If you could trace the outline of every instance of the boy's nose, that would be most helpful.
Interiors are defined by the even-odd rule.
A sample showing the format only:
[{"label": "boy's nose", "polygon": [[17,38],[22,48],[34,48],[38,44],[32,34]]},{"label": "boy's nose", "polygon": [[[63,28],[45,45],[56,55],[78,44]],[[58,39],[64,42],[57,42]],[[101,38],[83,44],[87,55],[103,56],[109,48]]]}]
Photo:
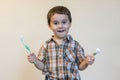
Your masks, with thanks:
[{"label": "boy's nose", "polygon": [[58,26],[59,28],[63,27],[63,24],[61,23],[60,22]]}]

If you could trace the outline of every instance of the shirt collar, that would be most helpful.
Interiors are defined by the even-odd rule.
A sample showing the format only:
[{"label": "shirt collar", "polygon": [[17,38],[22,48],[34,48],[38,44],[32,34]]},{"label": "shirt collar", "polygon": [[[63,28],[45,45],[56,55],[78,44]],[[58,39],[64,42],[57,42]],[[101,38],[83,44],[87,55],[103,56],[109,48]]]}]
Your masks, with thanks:
[{"label": "shirt collar", "polygon": [[[65,39],[64,38],[65,43],[67,40],[68,42],[72,40],[73,40],[73,39],[69,33]],[[46,42],[54,41],[53,37],[55,36],[53,34],[52,37]]]}]

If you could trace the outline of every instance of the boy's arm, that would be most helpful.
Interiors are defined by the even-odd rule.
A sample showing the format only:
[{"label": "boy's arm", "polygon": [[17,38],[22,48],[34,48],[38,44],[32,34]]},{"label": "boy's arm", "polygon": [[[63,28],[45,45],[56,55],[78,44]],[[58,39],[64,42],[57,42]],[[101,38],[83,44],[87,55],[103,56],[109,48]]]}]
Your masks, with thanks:
[{"label": "boy's arm", "polygon": [[85,60],[83,60],[79,66],[79,70],[81,70],[81,71],[87,68],[88,66],[88,62]]},{"label": "boy's arm", "polygon": [[35,62],[34,60],[34,64],[37,69],[42,70],[44,69],[44,65],[43,62],[41,62],[38,58]]},{"label": "boy's arm", "polygon": [[43,62],[42,62],[38,59],[34,53],[32,53],[27,56],[28,60],[30,63],[34,63],[35,67],[40,70],[43,70],[44,69],[44,65]]},{"label": "boy's arm", "polygon": [[81,70],[83,70],[87,68],[89,66],[87,65],[92,65],[94,63],[95,57],[92,55],[86,55],[84,60],[80,63],[79,68]]}]

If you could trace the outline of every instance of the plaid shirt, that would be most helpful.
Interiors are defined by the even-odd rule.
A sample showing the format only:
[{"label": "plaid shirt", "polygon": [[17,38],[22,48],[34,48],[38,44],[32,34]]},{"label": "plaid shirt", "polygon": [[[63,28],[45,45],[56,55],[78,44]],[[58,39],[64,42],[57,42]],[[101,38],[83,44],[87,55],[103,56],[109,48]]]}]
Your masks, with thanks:
[{"label": "plaid shirt", "polygon": [[81,47],[77,41],[73,40],[71,36],[69,35],[68,34],[66,38],[61,45],[58,45],[53,39],[53,37],[44,44],[42,46],[40,50],[38,55],[38,59],[42,61],[44,64],[44,68],[43,73],[45,73],[48,78],[48,80],[82,80],[80,79],[79,70],[79,66],[80,64],[83,60],[85,56],[84,57],[84,52],[82,47]]}]

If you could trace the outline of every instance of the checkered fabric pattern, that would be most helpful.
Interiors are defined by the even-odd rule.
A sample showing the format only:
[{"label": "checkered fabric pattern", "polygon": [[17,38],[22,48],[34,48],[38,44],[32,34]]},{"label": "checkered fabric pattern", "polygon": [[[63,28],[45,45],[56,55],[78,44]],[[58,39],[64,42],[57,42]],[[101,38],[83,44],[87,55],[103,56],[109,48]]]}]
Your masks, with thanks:
[{"label": "checkered fabric pattern", "polygon": [[83,48],[80,45],[77,41],[73,40],[74,39],[70,36],[72,35],[67,35],[67,37],[66,37],[61,45],[58,45],[53,38],[53,35],[52,38],[47,41],[46,42],[46,43],[41,46],[43,47],[41,47],[38,55],[38,59],[44,63],[44,68],[43,73],[45,73],[45,74],[48,78],[48,80],[81,80],[80,77],[79,70],[79,66],[82,61],[83,61],[84,57],[85,57]]}]

